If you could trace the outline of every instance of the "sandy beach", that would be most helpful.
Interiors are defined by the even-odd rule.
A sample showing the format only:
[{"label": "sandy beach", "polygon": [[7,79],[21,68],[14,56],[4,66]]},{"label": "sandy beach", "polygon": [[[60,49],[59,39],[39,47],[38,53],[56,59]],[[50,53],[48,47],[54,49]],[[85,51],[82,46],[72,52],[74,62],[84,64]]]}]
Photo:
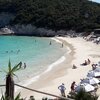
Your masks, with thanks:
[{"label": "sandy beach", "polygon": [[[100,61],[100,45],[97,45],[91,42],[88,42],[82,38],[78,37],[77,38],[61,37],[56,37],[56,39],[57,39],[63,43],[63,46],[69,47],[69,48],[71,51],[70,52],[65,54],[64,56],[66,59],[62,62],[59,64],[54,66],[51,70],[46,73],[44,73],[40,76],[38,80],[27,86],[29,88],[38,90],[44,92],[50,93],[55,95],[60,96],[60,92],[57,87],[63,83],[64,83],[66,88],[66,97],[70,90],[70,86],[73,81],[75,81],[77,85],[78,83],[79,85],[80,79],[85,78],[86,78],[87,72],[92,69],[91,65],[93,63],[98,63],[96,62]],[[26,100],[28,100],[29,96],[32,95],[34,96],[36,100],[40,100],[44,97],[54,98],[50,96],[38,93],[23,89],[19,89],[16,93],[17,95],[20,91],[22,97],[26,98]],[[81,64],[86,60],[89,58],[91,61],[91,63],[90,65],[84,66],[79,65]],[[72,69],[72,65],[75,64],[77,67],[77,69]],[[98,90],[98,95],[100,95],[100,90]]]}]

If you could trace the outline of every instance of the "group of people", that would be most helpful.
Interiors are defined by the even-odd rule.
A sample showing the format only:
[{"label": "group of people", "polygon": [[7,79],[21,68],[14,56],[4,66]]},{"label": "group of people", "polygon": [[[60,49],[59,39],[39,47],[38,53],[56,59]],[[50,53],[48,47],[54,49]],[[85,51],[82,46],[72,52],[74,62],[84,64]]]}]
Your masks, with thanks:
[{"label": "group of people", "polygon": [[98,64],[94,64],[94,63],[90,66],[92,66],[92,70],[95,70]]},{"label": "group of people", "polygon": [[74,63],[72,69],[76,69],[77,67]]},{"label": "group of people", "polygon": [[[80,65],[85,65],[83,66],[88,65],[91,63],[90,59],[89,59],[85,60],[86,61],[82,64]],[[95,70],[98,64],[92,63],[91,65],[93,70]]]},{"label": "group of people", "polygon": [[[25,70],[26,66],[26,64],[25,62],[22,68],[24,68]],[[19,63],[22,65],[22,62]]]},{"label": "group of people", "polygon": [[[61,95],[61,96],[66,97],[65,92],[66,89],[64,83],[63,83],[59,86],[58,87],[59,91],[60,89]],[[75,92],[75,87],[77,86],[75,81],[73,81],[70,88],[71,90],[71,92]]]},{"label": "group of people", "polygon": [[[12,50],[10,51],[6,51],[6,53],[14,53],[14,51]],[[17,50],[16,53],[18,54],[20,51],[21,50]]]},{"label": "group of people", "polygon": [[[49,45],[52,45],[52,42],[50,40]],[[63,42],[61,45],[62,49],[64,45],[63,46]]]},{"label": "group of people", "polygon": [[[85,62],[80,65],[84,66],[89,65],[91,62],[89,58],[86,60],[85,61]],[[78,67],[74,64],[73,63],[72,69],[76,69]]]},{"label": "group of people", "polygon": [[[66,97],[65,92],[66,89],[63,82],[58,88],[60,90],[61,94],[61,96]],[[74,80],[71,84],[70,89],[71,89],[71,93],[74,93],[75,91],[75,89],[77,86],[75,81]],[[94,64],[91,64],[93,70],[95,70],[97,66],[100,66],[100,62],[99,60],[98,64],[92,63]],[[86,59],[88,60],[84,60],[86,61],[82,64],[85,66],[85,65],[89,65],[91,63],[90,59]],[[74,63],[72,68],[74,69],[77,68],[77,67]]]},{"label": "group of people", "polygon": [[81,65],[85,66],[90,64],[91,62],[89,58],[86,60],[85,61],[85,62],[81,64]]}]

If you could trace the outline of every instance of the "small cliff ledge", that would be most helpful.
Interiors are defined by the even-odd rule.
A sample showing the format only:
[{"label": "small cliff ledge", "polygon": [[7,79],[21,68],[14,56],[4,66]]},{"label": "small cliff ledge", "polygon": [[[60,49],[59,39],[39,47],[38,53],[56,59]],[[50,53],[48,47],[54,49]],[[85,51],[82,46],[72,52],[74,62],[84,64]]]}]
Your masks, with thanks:
[{"label": "small cliff ledge", "polygon": [[11,35],[26,36],[41,36],[42,37],[43,36],[50,37],[59,35],[60,36],[71,34],[71,35],[74,34],[79,34],[77,33],[76,32],[71,30],[69,31],[61,30],[55,31],[51,29],[39,28],[37,28],[37,27],[30,24],[26,24],[28,25],[20,25],[8,26],[4,28],[1,28],[0,31],[0,35]]}]

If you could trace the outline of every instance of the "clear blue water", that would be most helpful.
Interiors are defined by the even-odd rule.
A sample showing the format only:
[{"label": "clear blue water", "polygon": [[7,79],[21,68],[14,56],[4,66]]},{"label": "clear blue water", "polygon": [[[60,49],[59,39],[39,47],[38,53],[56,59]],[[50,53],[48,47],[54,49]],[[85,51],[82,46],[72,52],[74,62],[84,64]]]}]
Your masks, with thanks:
[{"label": "clear blue water", "polygon": [[[0,70],[7,70],[8,62],[10,58],[12,65],[13,66],[19,62],[22,61],[23,63],[25,62],[27,66],[26,69],[22,70],[21,70],[17,72],[16,73],[19,78],[20,79],[15,78],[16,82],[19,81],[25,80],[25,78],[30,77],[32,77],[41,73],[48,68],[48,66],[56,61],[62,56],[63,56],[66,51],[66,50],[61,48],[61,44],[60,44],[49,38],[30,37],[24,36],[0,36]],[[2,81],[3,83],[5,82],[4,78],[6,74],[6,72],[4,75],[4,72],[0,72],[1,83]],[[49,45],[50,41],[52,41],[52,45]]]}]

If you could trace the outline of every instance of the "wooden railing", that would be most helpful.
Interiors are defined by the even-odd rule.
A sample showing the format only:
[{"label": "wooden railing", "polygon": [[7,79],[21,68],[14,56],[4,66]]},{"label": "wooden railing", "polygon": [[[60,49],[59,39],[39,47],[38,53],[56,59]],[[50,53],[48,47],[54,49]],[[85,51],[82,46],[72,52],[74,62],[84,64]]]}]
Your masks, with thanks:
[{"label": "wooden railing", "polygon": [[[21,85],[15,84],[13,85],[15,85],[22,88],[32,91],[43,94],[47,95],[61,99],[65,100],[69,100],[65,97],[58,96],[53,94],[40,91],[26,87]],[[0,85],[0,87],[7,86],[5,85]]]}]

